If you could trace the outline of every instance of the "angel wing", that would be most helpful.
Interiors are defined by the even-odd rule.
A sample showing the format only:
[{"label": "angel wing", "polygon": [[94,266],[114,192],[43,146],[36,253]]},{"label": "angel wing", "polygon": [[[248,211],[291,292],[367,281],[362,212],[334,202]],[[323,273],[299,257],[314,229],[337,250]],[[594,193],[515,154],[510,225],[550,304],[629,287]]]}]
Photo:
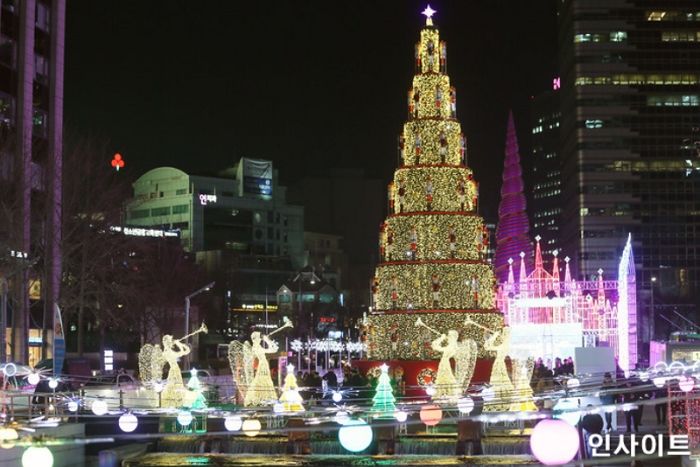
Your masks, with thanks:
[{"label": "angel wing", "polygon": [[254,376],[254,356],[249,342],[242,343],[238,341],[230,341],[228,351],[228,357],[232,375],[239,391],[244,396],[247,389],[252,383]]},{"label": "angel wing", "polygon": [[140,350],[138,359],[139,363],[139,373],[141,381],[146,385],[149,385],[158,380],[162,379],[163,375],[164,360],[162,356],[162,350],[159,345],[145,344]]},{"label": "angel wing", "polygon": [[455,375],[457,383],[461,385],[462,389],[466,389],[469,385],[474,372],[478,353],[478,348],[476,342],[470,339],[465,339],[458,343],[458,348],[455,357],[455,361],[456,365],[455,370]]}]

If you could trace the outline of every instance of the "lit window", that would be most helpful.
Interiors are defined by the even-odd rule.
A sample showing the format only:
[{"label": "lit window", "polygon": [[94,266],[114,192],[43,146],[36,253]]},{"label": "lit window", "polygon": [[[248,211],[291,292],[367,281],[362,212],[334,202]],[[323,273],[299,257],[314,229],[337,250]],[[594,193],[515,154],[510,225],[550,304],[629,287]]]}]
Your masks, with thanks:
[{"label": "lit window", "polygon": [[622,42],[627,40],[627,32],[623,31],[611,31],[609,36],[611,42]]},{"label": "lit window", "polygon": [[590,42],[591,40],[591,34],[576,34],[574,37],[574,41],[575,43],[584,42]]},{"label": "lit window", "polygon": [[595,120],[586,120],[585,123],[586,128],[591,129],[595,129],[604,127],[603,126],[603,121],[598,119],[593,119]]},{"label": "lit window", "polygon": [[650,11],[652,12],[648,12],[647,19],[649,21],[662,21],[666,15],[666,11]]}]

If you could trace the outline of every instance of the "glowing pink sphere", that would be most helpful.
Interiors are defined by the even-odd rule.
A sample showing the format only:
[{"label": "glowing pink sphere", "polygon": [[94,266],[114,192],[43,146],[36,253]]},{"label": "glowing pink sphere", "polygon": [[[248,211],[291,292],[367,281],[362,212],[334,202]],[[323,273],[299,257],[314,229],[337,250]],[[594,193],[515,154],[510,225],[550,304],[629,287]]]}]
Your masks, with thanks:
[{"label": "glowing pink sphere", "polygon": [[437,425],[441,421],[443,416],[442,409],[437,405],[424,405],[421,409],[419,414],[422,422],[427,426],[433,426]]},{"label": "glowing pink sphere", "polygon": [[570,462],[575,456],[579,448],[579,439],[577,430],[570,424],[562,420],[554,419],[543,419],[533,429],[530,439],[530,447],[533,454],[539,462],[545,465],[561,465]]},{"label": "glowing pink sphere", "polygon": [[694,386],[694,379],[691,377],[680,377],[678,383],[680,389],[685,392],[689,392],[693,390]]}]

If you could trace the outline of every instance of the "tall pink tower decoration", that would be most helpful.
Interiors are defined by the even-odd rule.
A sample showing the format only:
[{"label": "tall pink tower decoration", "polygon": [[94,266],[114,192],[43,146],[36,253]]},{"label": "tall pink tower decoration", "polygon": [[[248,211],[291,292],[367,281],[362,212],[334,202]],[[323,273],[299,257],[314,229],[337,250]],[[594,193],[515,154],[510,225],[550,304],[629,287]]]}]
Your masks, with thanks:
[{"label": "tall pink tower decoration", "polygon": [[496,249],[494,262],[496,275],[499,282],[506,281],[508,276],[508,259],[518,257],[521,252],[525,253],[525,264],[531,263],[532,253],[529,238],[529,221],[526,214],[526,200],[523,192],[524,187],[517,139],[512,111],[509,114],[506,141],[504,168],[502,179],[501,198],[499,208],[499,219],[496,232]]}]

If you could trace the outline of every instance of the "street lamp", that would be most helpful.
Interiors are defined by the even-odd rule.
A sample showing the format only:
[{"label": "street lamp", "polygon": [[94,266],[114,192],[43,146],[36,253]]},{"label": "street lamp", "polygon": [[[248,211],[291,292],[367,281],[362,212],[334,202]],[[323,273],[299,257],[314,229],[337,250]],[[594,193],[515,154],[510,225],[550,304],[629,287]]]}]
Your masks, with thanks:
[{"label": "street lamp", "polygon": [[[197,290],[190,294],[185,297],[185,321],[184,336],[188,336],[189,332],[190,316],[190,302],[191,298],[204,292],[209,291],[215,284],[214,280],[212,282]],[[185,357],[185,369],[189,369],[190,357],[189,353]],[[189,343],[189,337],[186,337],[185,344]]]},{"label": "street lamp", "polygon": [[654,275],[651,278],[651,286],[650,321],[650,342],[654,340],[655,336],[655,315],[654,292],[654,287],[657,279]]}]

